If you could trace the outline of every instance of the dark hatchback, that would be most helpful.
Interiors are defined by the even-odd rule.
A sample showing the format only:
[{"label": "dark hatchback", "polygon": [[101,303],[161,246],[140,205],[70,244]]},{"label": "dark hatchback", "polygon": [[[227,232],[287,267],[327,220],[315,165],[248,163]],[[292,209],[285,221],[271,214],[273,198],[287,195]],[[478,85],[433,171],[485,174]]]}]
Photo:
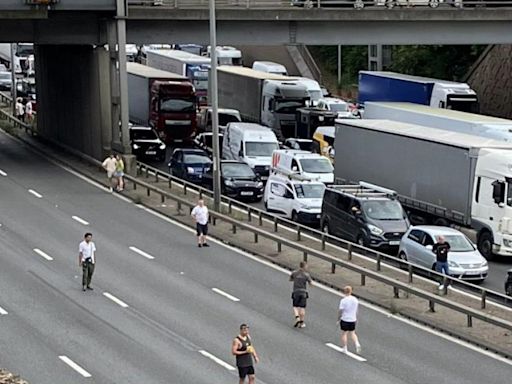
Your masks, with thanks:
[{"label": "dark hatchback", "polygon": [[166,145],[158,136],[155,130],[150,127],[140,126],[135,126],[131,125],[129,129],[132,152],[137,158],[151,158],[160,161],[164,161],[166,154]]},{"label": "dark hatchback", "polygon": [[203,176],[212,166],[212,161],[206,152],[202,149],[186,148],[178,148],[174,150],[168,165],[170,174],[181,179],[201,185]]},{"label": "dark hatchback", "polygon": [[[245,163],[236,161],[225,160],[220,163],[221,175],[221,193],[226,196],[239,200],[258,201],[262,199],[264,191],[264,185],[259,176],[255,174],[252,168]],[[213,176],[211,168],[209,171],[204,174],[202,182],[203,187],[210,189],[213,189]]]}]

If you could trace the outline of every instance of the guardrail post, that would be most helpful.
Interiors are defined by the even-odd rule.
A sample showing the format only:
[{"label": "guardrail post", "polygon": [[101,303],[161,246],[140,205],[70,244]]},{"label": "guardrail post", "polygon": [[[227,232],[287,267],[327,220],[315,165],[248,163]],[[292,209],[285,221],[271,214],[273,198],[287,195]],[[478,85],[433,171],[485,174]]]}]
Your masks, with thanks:
[{"label": "guardrail post", "polygon": [[165,198],[164,194],[161,194],[161,202],[162,204],[165,203]]},{"label": "guardrail post", "polygon": [[150,194],[150,188],[147,188],[147,195],[149,198]]},{"label": "guardrail post", "polygon": [[228,203],[228,213],[231,214],[232,212],[232,203],[230,200]]},{"label": "guardrail post", "polygon": [[236,234],[237,228],[235,224],[232,224],[232,230],[233,234]]},{"label": "guardrail post", "polygon": [[260,210],[259,215],[259,226],[262,226],[263,224],[263,214]]},{"label": "guardrail post", "polygon": [[248,208],[248,218],[247,216],[248,222],[249,222],[253,221],[252,220],[251,208]]},{"label": "guardrail post", "polygon": [[301,241],[301,228],[302,227],[298,226],[297,231],[297,241]]},{"label": "guardrail post", "polygon": [[177,213],[180,214],[181,214],[181,203],[179,200],[177,203]]},{"label": "guardrail post", "polygon": [[393,290],[394,298],[398,298],[397,299],[399,298],[399,289],[397,287],[393,287]]},{"label": "guardrail post", "polygon": [[216,226],[216,223],[217,219],[218,218],[214,217],[212,219],[212,225],[215,226]]},{"label": "guardrail post", "polygon": [[257,243],[258,243],[258,233],[254,233],[254,242]]},{"label": "guardrail post", "polygon": [[408,264],[408,281],[411,285],[413,282],[413,268],[411,264]]},{"label": "guardrail post", "polygon": [[142,174],[142,170],[140,164],[138,164],[136,168],[136,175],[139,176]]},{"label": "guardrail post", "polygon": [[435,312],[435,303],[431,300],[429,300],[429,311],[431,312]]},{"label": "guardrail post", "polygon": [[278,223],[276,215],[274,218],[274,232],[278,232]]},{"label": "guardrail post", "polygon": [[203,192],[200,188],[199,193],[199,199],[203,199]]},{"label": "guardrail post", "polygon": [[467,315],[467,327],[472,327],[473,323],[472,321],[472,317],[471,315]]},{"label": "guardrail post", "polygon": [[324,251],[325,251],[326,245],[325,239],[325,235],[326,234],[322,233],[321,238],[321,250]]},{"label": "guardrail post", "polygon": [[308,254],[307,252],[303,252],[303,261],[306,262],[308,261]]},{"label": "guardrail post", "polygon": [[481,309],[485,309],[486,307],[486,301],[487,291],[483,290],[481,294]]},{"label": "guardrail post", "polygon": [[159,179],[158,171],[156,172],[155,173],[155,182],[158,183]]},{"label": "guardrail post", "polygon": [[169,176],[168,181],[168,185],[169,189],[172,189],[172,180]]},{"label": "guardrail post", "polygon": [[381,258],[382,258],[380,253],[377,253],[377,258],[376,269],[377,271],[381,271]]},{"label": "guardrail post", "polygon": [[352,259],[352,244],[348,244],[347,250],[348,260],[349,261],[353,260]]},{"label": "guardrail post", "polygon": [[137,184],[134,180],[133,185],[133,189],[136,190],[137,188]]},{"label": "guardrail post", "polygon": [[145,168],[145,178],[148,178],[149,176],[149,170],[146,166]]},{"label": "guardrail post", "polygon": [[335,263],[331,263],[331,273],[334,274],[335,274],[336,269],[336,265]]},{"label": "guardrail post", "polygon": [[277,242],[277,249],[278,253],[282,252],[282,244],[281,242]]},{"label": "guardrail post", "polygon": [[366,276],[362,274],[361,277],[361,286],[365,286]]},{"label": "guardrail post", "polygon": [[183,186],[183,194],[186,195],[187,195],[187,186],[185,183]]}]

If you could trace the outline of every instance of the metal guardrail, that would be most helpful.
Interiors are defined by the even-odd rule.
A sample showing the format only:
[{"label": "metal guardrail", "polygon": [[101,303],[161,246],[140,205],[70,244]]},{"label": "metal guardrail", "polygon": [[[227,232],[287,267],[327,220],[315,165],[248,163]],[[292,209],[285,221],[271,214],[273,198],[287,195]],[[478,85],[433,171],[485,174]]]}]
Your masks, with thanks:
[{"label": "metal guardrail", "polygon": [[[447,293],[447,283],[456,283],[477,294],[480,298],[480,305],[482,309],[486,308],[488,297],[501,303],[512,304],[512,298],[504,294],[469,283],[463,280],[444,275],[424,267],[416,265],[395,256],[389,255],[370,248],[367,248],[321,231],[287,219],[225,196],[221,196],[221,202],[227,206],[230,214],[234,207],[244,212],[249,222],[253,221],[253,214],[257,219],[259,226],[265,218],[274,224],[274,232],[278,232],[279,225],[295,232],[297,240],[300,241],[303,235],[309,235],[321,243],[321,249],[325,250],[327,245],[337,246],[341,245],[348,253],[351,260],[353,251],[373,256],[377,262],[376,266],[377,271],[381,271],[381,263],[385,262],[394,265],[398,264],[401,269],[408,271],[408,282],[412,283],[415,270],[436,277],[439,281],[443,281],[445,287],[444,294]],[[212,198],[213,192],[207,189],[169,174],[147,164],[137,161],[137,175],[143,175],[147,178],[154,177],[156,182],[162,179],[168,181],[169,188],[173,189],[173,184],[181,185],[184,196],[191,190],[198,194],[200,198],[204,195]]]},{"label": "metal guardrail", "polygon": [[11,96],[2,92],[0,92],[0,102],[4,103],[5,104],[10,107],[12,107],[13,99]]}]

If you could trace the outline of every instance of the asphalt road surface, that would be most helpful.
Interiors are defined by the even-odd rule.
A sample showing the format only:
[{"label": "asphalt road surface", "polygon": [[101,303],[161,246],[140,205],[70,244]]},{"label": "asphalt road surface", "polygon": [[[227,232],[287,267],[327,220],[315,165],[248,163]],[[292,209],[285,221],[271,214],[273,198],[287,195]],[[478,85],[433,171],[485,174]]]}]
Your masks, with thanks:
[{"label": "asphalt road surface", "polygon": [[[363,349],[361,356],[343,354],[334,349],[340,344],[336,322],[338,295],[317,285],[311,289],[306,328],[299,330],[292,327],[290,288],[287,274],[240,252],[211,241],[211,248],[197,248],[193,233],[108,192],[47,161],[0,132],[0,365],[37,384],[74,383],[163,383],[234,383],[238,380],[229,346],[241,322],[249,323],[254,344],[261,358],[256,368],[257,382],[269,384],[303,383],[426,384],[508,383],[512,372],[512,363],[412,325],[365,305],[361,308],[358,329]],[[82,292],[77,246],[87,231],[93,232],[97,250],[97,263],[93,283],[94,291]]]}]

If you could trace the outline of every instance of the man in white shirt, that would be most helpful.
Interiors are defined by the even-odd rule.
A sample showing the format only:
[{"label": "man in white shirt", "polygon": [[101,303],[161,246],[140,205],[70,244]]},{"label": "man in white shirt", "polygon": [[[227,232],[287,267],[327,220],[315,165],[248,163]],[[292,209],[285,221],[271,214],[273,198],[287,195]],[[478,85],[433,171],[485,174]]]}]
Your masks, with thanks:
[{"label": "man in white shirt", "polygon": [[96,249],[95,245],[92,241],[92,234],[87,232],[84,236],[84,240],[79,245],[79,266],[82,267],[83,275],[82,281],[83,291],[90,290],[94,290],[90,285],[92,276],[94,272],[95,264],[95,253]]},{"label": "man in white shirt", "polygon": [[209,217],[208,208],[204,205],[204,201],[200,198],[197,205],[192,209],[191,215],[194,219],[196,223],[196,229],[198,240],[198,247],[210,247],[206,242],[206,238],[208,230],[208,221]]},{"label": "man in white shirt", "polygon": [[110,189],[111,192],[113,192],[113,177],[116,170],[116,161],[117,161],[114,154],[112,154],[104,160],[102,164],[103,167],[106,171]]},{"label": "man in white shirt", "polygon": [[352,295],[352,286],[345,286],[343,290],[346,296],[340,300],[338,315],[341,331],[342,329],[341,340],[341,344],[343,348],[343,352],[346,353],[347,351],[348,334],[350,334],[351,338],[355,345],[357,353],[361,354],[361,346],[355,331],[357,319],[359,302],[357,298]]}]

